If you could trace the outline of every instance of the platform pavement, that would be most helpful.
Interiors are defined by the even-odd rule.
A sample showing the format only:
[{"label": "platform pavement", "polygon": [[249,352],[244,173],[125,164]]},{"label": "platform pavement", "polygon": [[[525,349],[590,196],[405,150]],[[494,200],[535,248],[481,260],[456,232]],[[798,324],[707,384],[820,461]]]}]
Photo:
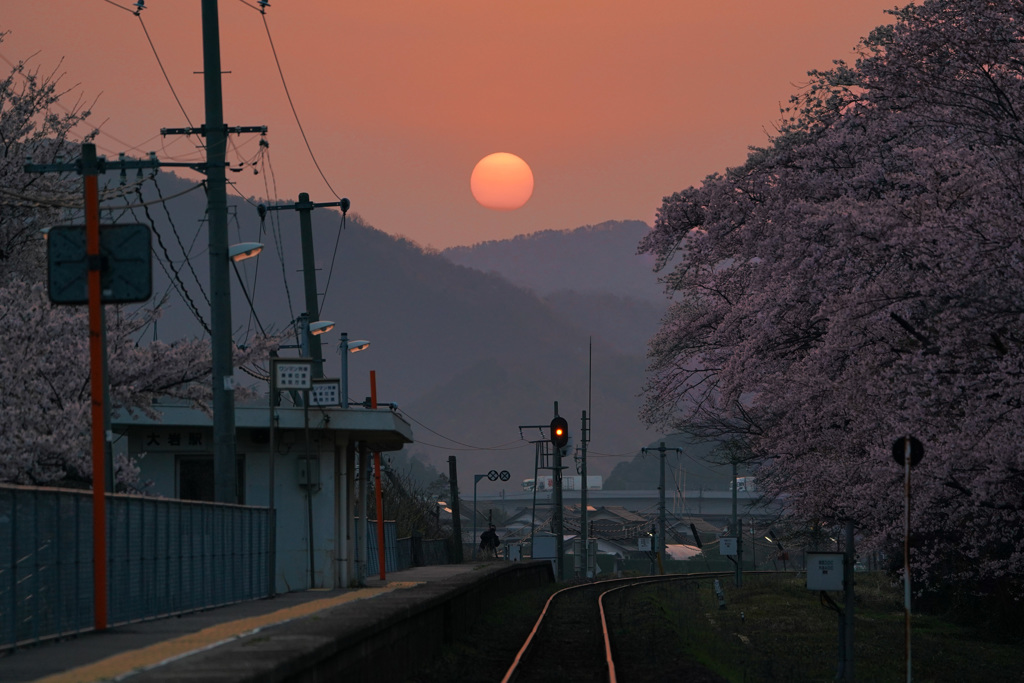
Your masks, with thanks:
[{"label": "platform pavement", "polygon": [[359,610],[367,600],[379,595],[408,589],[422,584],[447,580],[462,574],[496,569],[505,563],[499,561],[417,567],[387,574],[383,581],[377,576],[366,579],[366,587],[340,590],[311,590],[279,594],[273,598],[250,601],[188,614],[110,628],[103,632],[89,632],[57,641],[46,642],[16,650],[0,657],[0,683],[43,680],[47,683],[88,683],[99,681],[130,679],[137,673],[158,671],[161,665],[212,649],[263,629],[337,608]]}]

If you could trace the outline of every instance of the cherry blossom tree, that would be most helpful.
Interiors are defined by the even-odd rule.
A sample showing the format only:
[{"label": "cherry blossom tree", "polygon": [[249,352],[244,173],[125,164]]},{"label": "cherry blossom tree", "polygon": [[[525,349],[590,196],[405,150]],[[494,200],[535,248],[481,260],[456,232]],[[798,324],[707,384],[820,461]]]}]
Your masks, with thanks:
[{"label": "cherry blossom tree", "polygon": [[[0,482],[43,485],[76,485],[91,482],[91,433],[88,332],[85,307],[51,305],[46,290],[45,244],[40,230],[61,221],[66,211],[81,211],[81,180],[76,175],[26,174],[23,169],[27,157],[40,164],[75,158],[81,148],[71,140],[86,122],[89,113],[80,101],[68,104],[69,95],[58,73],[42,74],[19,62],[0,83],[0,350]],[[142,346],[137,339],[160,313],[159,305],[132,311],[122,306],[106,306],[108,365],[111,402],[121,408],[149,411],[155,397],[176,397],[206,409],[210,402],[211,357],[208,339],[185,339],[169,344],[157,341]],[[264,359],[279,340],[259,337],[234,353],[236,366]],[[124,490],[138,487],[138,465],[121,458],[115,465],[116,483]],[[93,133],[87,129],[81,139],[89,140]]]},{"label": "cherry blossom tree", "polygon": [[654,254],[674,303],[650,346],[650,372],[643,415],[647,422],[722,441],[756,461],[759,485],[799,523],[855,521],[869,548],[895,550],[902,542],[902,471],[890,458],[894,440],[909,433],[926,444],[925,460],[914,470],[913,555],[914,576],[931,589],[1024,594],[1024,457],[1019,441],[1024,428],[1024,17],[1020,1],[931,0],[893,12],[894,25],[879,28],[861,43],[857,62],[809,74],[809,84],[793,98],[768,146],[751,151],[745,163],[665,199],[640,251]]}]

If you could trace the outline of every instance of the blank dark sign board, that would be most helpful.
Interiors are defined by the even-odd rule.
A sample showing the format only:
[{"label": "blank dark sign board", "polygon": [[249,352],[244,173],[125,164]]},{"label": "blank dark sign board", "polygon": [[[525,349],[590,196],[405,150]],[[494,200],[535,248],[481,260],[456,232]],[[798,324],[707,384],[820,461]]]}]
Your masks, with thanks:
[{"label": "blank dark sign board", "polygon": [[[106,303],[128,303],[145,301],[151,298],[152,279],[150,231],[147,226],[138,224],[100,225],[101,287],[101,302]],[[49,297],[54,304],[88,304],[88,261],[86,251],[86,227],[80,226],[55,226],[47,234]]]}]

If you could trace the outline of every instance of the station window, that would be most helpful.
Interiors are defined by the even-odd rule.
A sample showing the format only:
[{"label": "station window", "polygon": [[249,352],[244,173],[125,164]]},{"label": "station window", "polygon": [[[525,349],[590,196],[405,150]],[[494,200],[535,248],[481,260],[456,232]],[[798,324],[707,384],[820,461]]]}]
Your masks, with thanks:
[{"label": "station window", "polygon": [[[211,502],[215,501],[214,465],[212,454],[190,454],[176,456],[176,477],[177,489],[176,494],[179,499]],[[245,505],[245,460],[244,455],[239,454],[236,461],[237,471],[238,502]]]}]

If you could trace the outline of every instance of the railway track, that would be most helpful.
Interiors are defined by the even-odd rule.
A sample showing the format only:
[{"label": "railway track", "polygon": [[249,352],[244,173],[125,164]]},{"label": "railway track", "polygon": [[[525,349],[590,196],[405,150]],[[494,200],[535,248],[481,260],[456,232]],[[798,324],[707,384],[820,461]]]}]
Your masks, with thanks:
[{"label": "railway track", "polygon": [[[633,666],[617,671],[615,654],[617,647],[624,652],[646,651],[657,646],[656,642],[637,642],[621,617],[635,608],[629,597],[638,590],[656,583],[694,582],[727,576],[729,572],[721,572],[606,580],[568,587],[552,595],[501,683],[566,683],[606,681],[613,683],[628,683],[633,680],[644,680]],[[694,666],[692,681],[700,682],[721,680]],[[686,680],[669,677],[660,680]]]}]

